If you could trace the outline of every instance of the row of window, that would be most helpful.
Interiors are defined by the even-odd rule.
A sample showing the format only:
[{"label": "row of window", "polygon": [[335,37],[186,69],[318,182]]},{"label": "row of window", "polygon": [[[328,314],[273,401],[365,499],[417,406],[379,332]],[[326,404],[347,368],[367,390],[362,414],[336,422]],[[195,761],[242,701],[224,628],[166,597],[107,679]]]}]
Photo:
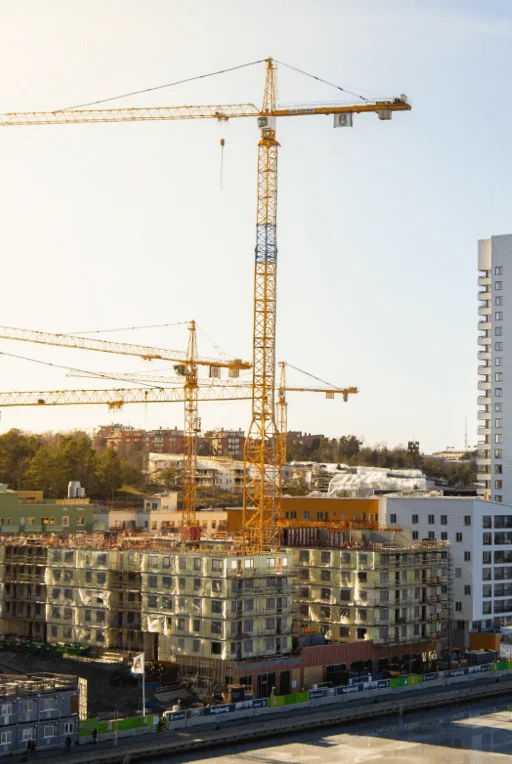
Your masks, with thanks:
[{"label": "row of window", "polygon": [[[472,522],[471,514],[464,516],[464,526],[471,526]],[[448,517],[444,514],[440,514],[440,525],[448,525]],[[412,514],[411,519],[411,524],[419,524],[419,514]],[[433,525],[435,524],[435,514],[428,514],[428,524]],[[392,513],[390,516],[390,523],[395,524],[397,521],[397,515]]]}]

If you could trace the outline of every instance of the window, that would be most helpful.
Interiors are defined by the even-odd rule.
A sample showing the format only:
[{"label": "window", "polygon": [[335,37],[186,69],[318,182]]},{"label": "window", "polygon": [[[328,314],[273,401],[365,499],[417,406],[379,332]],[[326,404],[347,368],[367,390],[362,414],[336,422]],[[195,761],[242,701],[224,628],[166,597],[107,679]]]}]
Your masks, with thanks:
[{"label": "window", "polygon": [[494,473],[497,474],[502,474],[503,470],[503,466],[500,464],[495,464],[494,467]]},{"label": "window", "polygon": [[471,586],[469,585],[465,585],[464,588],[464,594],[467,595],[471,595]]},{"label": "window", "polygon": [[455,604],[455,610],[458,612],[462,611],[462,602],[456,601]]},{"label": "window", "polygon": [[331,589],[329,588],[321,588],[321,599],[325,601],[330,601],[331,597]]},{"label": "window", "polygon": [[419,536],[419,535],[418,531],[414,530],[416,531],[412,531],[412,539],[414,540],[418,540]]},{"label": "window", "polygon": [[216,655],[221,655],[221,642],[212,642],[211,645],[211,654]]},{"label": "window", "polygon": [[465,517],[464,515],[464,525],[467,526],[471,526],[471,517],[470,515],[466,515]]},{"label": "window", "polygon": [[275,598],[268,598],[266,601],[266,608],[267,610],[271,610],[275,609],[276,604],[275,603]]},{"label": "window", "polygon": [[501,311],[495,311],[495,321],[499,321],[503,320],[503,312]]},{"label": "window", "polygon": [[316,519],[319,520],[328,520],[328,511],[322,512],[324,511],[317,511],[316,514]]},{"label": "window", "polygon": [[245,640],[243,644],[244,654],[249,654],[253,652],[253,641],[251,640]]},{"label": "window", "polygon": [[497,356],[496,358],[495,356],[495,366],[501,366],[503,365],[502,360],[503,362],[503,358],[501,356]]},{"label": "window", "polygon": [[324,563],[330,563],[331,561],[331,553],[328,551],[322,551],[321,554],[321,561]]},{"label": "window", "polygon": [[502,495],[495,495],[494,498],[495,501],[501,503],[503,499]]},{"label": "window", "polygon": [[434,540],[435,538],[435,532],[433,531],[429,531],[428,533],[428,537],[430,540]]},{"label": "window", "polygon": [[367,583],[367,573],[365,572],[358,572],[357,576],[360,583]]},{"label": "window", "polygon": [[503,372],[499,371],[501,372],[495,372],[495,382],[502,382],[503,380]]},{"label": "window", "polygon": [[194,570],[201,570],[201,558],[194,558],[193,564]]},{"label": "window", "polygon": [[503,266],[495,266],[495,275],[502,275],[503,273]]},{"label": "window", "polygon": [[503,458],[503,453],[502,449],[495,449],[494,453],[494,457],[497,459],[499,459]]},{"label": "window", "polygon": [[214,634],[219,634],[219,636],[222,632],[222,623],[219,621],[212,621],[211,624],[211,633]]},{"label": "window", "polygon": [[495,289],[496,291],[500,291],[502,290],[502,286],[503,282],[501,281],[495,281]]},{"label": "window", "polygon": [[364,640],[366,636],[367,630],[366,628],[358,628],[357,631],[357,639],[360,640]]},{"label": "window", "polygon": [[495,329],[495,336],[502,336],[503,332],[503,327],[501,326],[496,326]]},{"label": "window", "polygon": [[254,607],[254,603],[253,599],[246,599],[244,602],[244,611],[252,611]]},{"label": "window", "polygon": [[304,510],[303,519],[306,520],[310,520],[310,512],[311,511],[307,510],[305,512]]},{"label": "window", "polygon": [[397,520],[397,517],[395,513],[391,513],[390,516],[390,524],[396,524]]},{"label": "window", "polygon": [[418,524],[419,520],[418,514],[413,514],[412,517],[412,524]]},{"label": "window", "polygon": [[483,545],[491,545],[492,543],[492,533],[490,532],[484,532],[483,535],[482,541]]},{"label": "window", "polygon": [[11,703],[6,703],[8,704],[2,704],[1,712],[2,710],[2,716],[7,716],[11,715],[13,711],[13,707]]},{"label": "window", "polygon": [[[488,551],[483,551],[482,556],[482,562],[484,565],[487,564],[492,564],[492,552]],[[498,560],[495,561],[498,562]]]},{"label": "window", "polygon": [[104,572],[98,572],[97,575],[97,583],[100,584],[104,584],[106,581],[106,573]]},{"label": "window", "polygon": [[464,561],[469,562],[467,561],[471,561],[471,552],[469,551],[464,551]]},{"label": "window", "polygon": [[440,521],[441,525],[447,525],[447,515],[441,515],[440,517]]},{"label": "window", "polygon": [[350,635],[350,630],[349,628],[344,626],[340,626],[339,630],[339,634],[341,638],[348,638]]},{"label": "window", "polygon": [[12,732],[10,731],[2,731],[0,734],[0,745],[4,745],[12,743]]},{"label": "window", "polygon": [[502,489],[503,483],[501,479],[499,480],[495,480],[495,489],[500,490]]},{"label": "window", "polygon": [[503,350],[503,344],[501,341],[497,341],[496,343],[495,341],[495,350],[499,352]]},{"label": "window", "polygon": [[27,741],[32,740],[34,736],[34,732],[33,728],[29,727],[31,728],[26,728],[22,729],[22,738],[21,738],[23,742]]},{"label": "window", "polygon": [[266,618],[266,630],[271,631],[273,631],[275,628],[275,619],[273,618]]},{"label": "window", "polygon": [[321,572],[321,580],[324,581],[330,581],[331,579],[331,573],[329,569],[322,569]]},{"label": "window", "polygon": [[494,406],[494,411],[497,413],[501,413],[503,410],[503,404],[501,403],[495,403]]},{"label": "window", "polygon": [[429,514],[428,517],[428,524],[432,525],[433,524],[435,523],[435,517],[433,514]]},{"label": "window", "polygon": [[496,433],[494,437],[494,440],[495,444],[501,444],[503,441],[503,437],[502,433]]},{"label": "window", "polygon": [[183,618],[178,618],[177,621],[177,629],[181,631],[183,631],[185,628],[185,619]]},{"label": "window", "polygon": [[44,725],[43,737],[45,738],[49,738],[54,737],[54,725],[52,724],[50,725]]},{"label": "window", "polygon": [[299,561],[302,562],[309,562],[309,550],[300,550],[299,555]]},{"label": "window", "polygon": [[441,540],[446,541],[448,540],[448,533],[446,532],[441,532]]},{"label": "window", "polygon": [[222,607],[222,600],[212,600],[211,609],[212,613],[222,613],[223,608]]},{"label": "window", "polygon": [[462,575],[462,569],[460,568],[455,568],[455,578],[460,578]]},{"label": "window", "polygon": [[495,388],[495,397],[503,397],[502,388]]},{"label": "window", "polygon": [[501,296],[496,296],[495,299],[495,306],[502,306],[503,304],[503,297]]}]

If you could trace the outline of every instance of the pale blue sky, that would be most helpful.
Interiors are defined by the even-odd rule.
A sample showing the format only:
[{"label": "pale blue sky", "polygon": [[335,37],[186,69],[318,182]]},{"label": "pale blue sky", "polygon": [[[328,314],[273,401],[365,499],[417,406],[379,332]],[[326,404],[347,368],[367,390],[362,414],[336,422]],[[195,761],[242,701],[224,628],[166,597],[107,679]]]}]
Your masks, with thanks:
[{"label": "pale blue sky", "polygon": [[[278,357],[340,385],[358,385],[362,392],[345,406],[318,396],[290,395],[289,427],[336,436],[353,432],[372,442],[403,443],[415,436],[426,451],[462,443],[467,414],[471,443],[476,439],[476,239],[512,231],[509,183],[512,175],[511,132],[512,7],[507,2],[384,0],[151,0],[73,0],[0,0],[0,66],[3,73],[0,111],[51,109],[73,105],[270,56],[352,89],[385,96],[407,93],[414,109],[383,123],[372,114],[355,118],[353,130],[333,130],[331,117],[291,119],[280,122]],[[0,324],[59,331],[154,324],[195,318],[228,354],[251,358],[251,337],[257,129],[251,120],[234,121],[224,128],[209,122],[7,129],[0,132],[2,147],[0,248],[4,256]],[[255,68],[126,100],[131,105],[261,101],[264,68]],[[39,430],[93,426],[113,420],[104,408],[4,409],[0,426]],[[2,390],[80,387],[61,372],[2,357]],[[103,356],[0,342],[0,349],[84,368],[133,370],[142,364]],[[338,99],[334,90],[281,68],[279,97],[283,102]],[[181,406],[127,408],[114,419],[139,426],[182,426]],[[249,406],[240,403],[203,405],[203,427],[249,425]],[[112,335],[116,338],[183,349],[186,338],[183,328]],[[220,136],[226,139],[223,191],[219,188]],[[212,346],[200,336],[200,351],[211,356]]]}]

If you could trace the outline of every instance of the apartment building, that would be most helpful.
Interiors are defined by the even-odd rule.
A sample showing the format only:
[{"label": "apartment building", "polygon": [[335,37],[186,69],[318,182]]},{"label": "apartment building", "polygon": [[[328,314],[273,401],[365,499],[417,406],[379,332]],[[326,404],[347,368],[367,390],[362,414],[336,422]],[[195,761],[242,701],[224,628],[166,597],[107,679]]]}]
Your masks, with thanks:
[{"label": "apartment building", "polygon": [[468,647],[470,632],[493,630],[512,623],[512,507],[497,502],[468,497],[412,496],[389,495],[380,499],[379,518],[380,524],[403,529],[404,539],[417,543],[423,539],[448,542],[454,571],[452,596],[453,600],[453,615],[452,632],[454,642]]},{"label": "apartment building", "polygon": [[512,313],[510,309],[512,298],[512,235],[501,235],[478,241],[479,299],[478,343],[479,377],[478,385],[479,395],[477,399],[479,407],[478,418],[480,422],[478,429],[478,480],[480,495],[512,506]]},{"label": "apartment building", "polygon": [[298,616],[302,631],[319,630],[333,643],[372,640],[376,646],[390,644],[397,645],[446,639],[449,585],[449,561],[448,544],[429,542],[405,548],[379,543],[360,548],[346,546],[342,549],[292,548],[293,565],[298,567]]},{"label": "apartment building", "polygon": [[[212,667],[215,661],[230,661],[260,658],[273,658],[290,653],[292,648],[292,614],[294,602],[294,582],[290,554],[282,553],[241,556],[222,553],[156,552],[144,554],[142,562],[142,628],[146,636],[146,651],[154,650],[162,660],[174,660],[194,672],[202,664]],[[152,643],[153,634],[158,638]]]},{"label": "apartment building", "polygon": [[211,439],[211,443],[212,455],[218,457],[225,457],[237,460],[242,460],[243,458],[245,439],[245,434],[242,429],[236,430],[226,430],[222,429],[213,432]]},{"label": "apartment building", "polygon": [[16,534],[20,532],[34,533],[40,531],[76,533],[81,532],[90,532],[93,528],[93,514],[96,508],[85,498],[72,498],[52,500],[42,498],[42,492],[20,492],[9,490],[6,485],[0,483],[0,533],[9,534]]}]

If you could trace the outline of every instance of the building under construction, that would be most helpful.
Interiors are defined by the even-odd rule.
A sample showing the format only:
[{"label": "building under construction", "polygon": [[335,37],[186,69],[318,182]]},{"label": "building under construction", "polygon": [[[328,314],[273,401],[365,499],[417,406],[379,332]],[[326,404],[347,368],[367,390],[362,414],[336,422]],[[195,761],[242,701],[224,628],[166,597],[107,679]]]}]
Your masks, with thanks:
[{"label": "building under construction", "polygon": [[[183,675],[202,687],[224,686],[241,680],[259,694],[269,694],[273,687],[282,693],[305,683],[308,669],[317,681],[324,681],[329,663],[340,664],[342,660],[332,656],[341,650],[347,667],[358,662],[350,657],[352,648],[371,665],[391,654],[436,652],[443,638],[450,602],[449,551],[445,544],[432,542],[406,547],[375,540],[381,536],[370,531],[314,533],[318,529],[287,529],[288,546],[280,551],[251,554],[220,539],[186,542],[152,538],[146,534],[106,537],[102,534],[61,537],[0,537],[0,572],[2,607],[2,633],[34,640],[87,645],[99,652],[115,649],[128,654],[144,650],[147,659],[178,663]],[[306,655],[311,665],[302,665]]]}]

